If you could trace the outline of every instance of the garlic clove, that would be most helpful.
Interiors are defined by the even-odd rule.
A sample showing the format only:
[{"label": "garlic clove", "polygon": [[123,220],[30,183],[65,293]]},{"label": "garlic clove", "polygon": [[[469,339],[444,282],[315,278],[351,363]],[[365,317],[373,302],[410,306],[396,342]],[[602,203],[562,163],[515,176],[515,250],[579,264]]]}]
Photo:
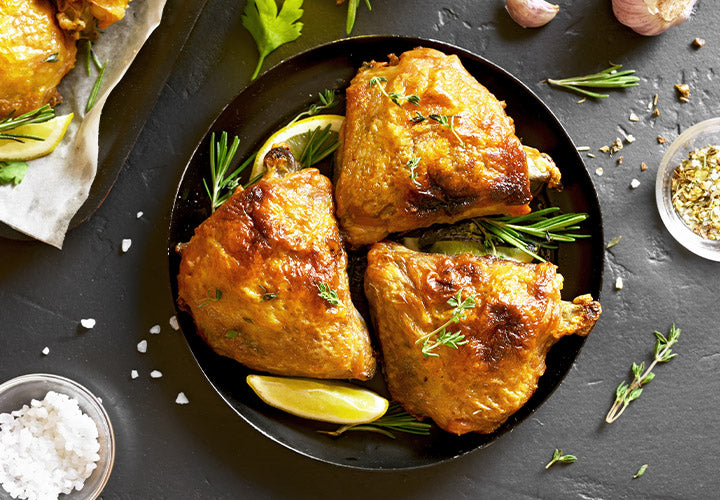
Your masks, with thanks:
[{"label": "garlic clove", "polygon": [[682,23],[689,17],[697,0],[612,0],[613,11],[617,19],[623,24],[629,27],[639,34],[647,36],[653,36],[662,33],[671,27]]},{"label": "garlic clove", "polygon": [[549,22],[555,17],[559,10],[559,6],[547,2],[543,0],[507,0],[505,7],[511,18],[521,26],[525,28],[533,28],[543,26]]}]

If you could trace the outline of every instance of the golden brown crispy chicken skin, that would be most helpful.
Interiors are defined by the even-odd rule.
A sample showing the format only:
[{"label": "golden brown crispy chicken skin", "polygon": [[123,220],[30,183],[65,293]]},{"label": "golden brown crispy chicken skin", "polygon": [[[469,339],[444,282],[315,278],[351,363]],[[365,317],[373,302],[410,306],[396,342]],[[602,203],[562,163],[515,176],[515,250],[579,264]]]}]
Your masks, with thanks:
[{"label": "golden brown crispy chicken skin", "polygon": [[56,105],[61,99],[56,88],[62,78],[74,66],[76,55],[75,40],[60,29],[55,18],[55,8],[49,0],[1,0],[0,5],[0,119],[14,111],[16,116],[33,110],[46,104]]},{"label": "golden brown crispy chicken skin", "polygon": [[72,33],[75,38],[97,39],[97,28],[105,29],[123,18],[130,0],[56,0],[58,8],[58,21],[63,29]]},{"label": "golden brown crispy chicken skin", "polygon": [[[564,335],[589,333],[601,312],[600,304],[587,295],[576,298],[573,303],[561,301],[562,278],[551,263],[524,264],[487,257],[476,258],[470,254],[451,256],[415,252],[397,244],[380,242],[369,251],[365,287],[382,349],[387,384],[393,399],[401,403],[415,417],[431,417],[442,429],[455,434],[493,432],[527,401],[536,389],[538,380],[545,370],[545,356],[552,345]],[[451,317],[453,308],[448,302],[460,290],[463,298],[474,295],[476,307],[465,311],[466,317],[448,327],[448,331],[462,333],[469,342],[456,349],[443,345],[434,350],[438,357],[424,357],[417,339],[439,327]]]},{"label": "golden brown crispy chicken skin", "polygon": [[[179,303],[192,314],[199,333],[218,354],[233,358],[251,368],[282,375],[322,378],[370,379],[375,372],[375,362],[366,325],[351,302],[347,270],[347,257],[341,242],[334,212],[331,182],[314,168],[294,172],[292,153],[287,150],[274,149],[264,158],[267,171],[264,178],[246,190],[239,188],[227,202],[197,228],[190,242],[180,247],[182,257],[178,278]],[[335,306],[319,296],[319,283],[324,283],[337,292],[341,304]],[[222,293],[220,300],[207,300],[216,297],[216,289]]]},{"label": "golden brown crispy chicken skin", "polygon": [[[448,56],[434,49],[418,48],[402,54],[399,59],[392,55],[389,63],[372,62],[361,68],[346,91],[347,101],[346,119],[340,133],[341,146],[336,155],[336,189],[337,215],[352,244],[358,246],[375,242],[392,233],[489,214],[522,215],[530,211],[528,204],[531,198],[526,154],[514,131],[513,120],[504,112],[504,103],[500,101],[465,70],[457,56]],[[453,127],[459,138],[447,127],[430,118],[417,123],[413,119],[418,113],[427,117],[431,115],[453,117]],[[387,93],[395,92],[403,96],[418,95],[419,106],[401,100],[401,107],[380,92],[383,87]],[[413,179],[408,164],[414,156],[419,158]],[[369,85],[374,76],[386,80]]]}]

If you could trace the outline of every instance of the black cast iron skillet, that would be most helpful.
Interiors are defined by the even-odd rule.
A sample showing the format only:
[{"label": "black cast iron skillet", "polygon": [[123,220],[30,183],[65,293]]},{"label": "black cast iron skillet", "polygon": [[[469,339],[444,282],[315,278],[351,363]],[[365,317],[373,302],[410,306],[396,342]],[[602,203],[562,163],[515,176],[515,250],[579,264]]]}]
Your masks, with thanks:
[{"label": "black cast iron skillet", "polygon": [[[282,62],[247,87],[223,110],[195,151],[180,179],[169,228],[168,251],[173,300],[177,299],[178,256],[174,251],[176,244],[190,239],[196,226],[210,215],[208,198],[201,181],[209,172],[209,137],[211,132],[227,131],[239,137],[241,146],[235,159],[236,164],[257,150],[267,138],[315,100],[316,93],[326,88],[337,90],[341,94],[364,60],[385,60],[389,53],[398,54],[418,46],[435,48],[449,54],[457,54],[470,73],[507,105],[507,112],[515,121],[517,135],[526,144],[551,154],[562,172],[564,191],[548,191],[549,202],[567,212],[587,212],[591,217],[584,223],[592,238],[564,245],[557,251],[555,261],[565,278],[563,295],[565,299],[589,292],[597,299],[601,288],[604,253],[601,215],[595,190],[582,161],[565,130],[548,108],[522,83],[496,65],[461,48],[436,41],[395,36],[367,36],[336,41],[307,51]],[[251,371],[234,361],[216,354],[197,336],[192,317],[178,310],[180,324],[197,363],[220,396],[249,424],[268,437],[298,453],[324,462],[361,469],[402,469],[426,466],[452,459],[487,445],[512,429],[535,411],[561,383],[582,347],[585,338],[575,336],[565,337],[553,347],[547,358],[547,369],[531,399],[500,428],[490,435],[470,434],[458,437],[433,427],[430,437],[396,433],[396,440],[374,433],[349,432],[337,439],[316,432],[338,427],[305,420],[284,413],[263,403],[246,384],[245,378]],[[378,374],[367,386],[387,396],[382,376]],[[329,112],[342,113],[341,108]]]}]

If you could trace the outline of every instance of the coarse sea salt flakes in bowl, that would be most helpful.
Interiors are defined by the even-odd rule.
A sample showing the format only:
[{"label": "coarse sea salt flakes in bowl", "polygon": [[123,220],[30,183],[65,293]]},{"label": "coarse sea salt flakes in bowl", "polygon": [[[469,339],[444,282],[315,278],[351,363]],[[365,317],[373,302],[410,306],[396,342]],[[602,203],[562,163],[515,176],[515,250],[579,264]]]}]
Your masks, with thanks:
[{"label": "coarse sea salt flakes in bowl", "polygon": [[[66,456],[72,456],[71,464],[83,471],[92,466],[93,458],[100,457],[90,475],[85,479],[81,490],[73,489],[70,493],[58,495],[61,500],[97,499],[107,483],[114,463],[115,439],[109,416],[95,395],[78,383],[61,376],[49,374],[29,374],[12,379],[0,385],[0,414],[6,414],[23,409],[24,405],[32,408],[34,416],[30,416],[27,409],[21,418],[26,425],[39,426],[41,422],[51,422],[62,416],[67,422],[58,422],[55,427],[65,443],[65,447],[73,450],[71,454],[66,452]],[[17,434],[7,435],[6,430],[19,428],[18,419],[0,415],[0,454],[5,455],[0,457],[0,499],[4,500],[13,498],[3,485],[7,478],[8,466],[5,459],[8,455],[6,446],[11,446],[13,455],[29,449],[30,430],[16,430]],[[33,454],[33,467],[42,464],[57,475],[61,466],[54,462],[57,458],[57,453],[50,452],[42,454],[38,461]],[[23,466],[26,479],[34,476],[39,485],[47,487],[47,480],[42,480],[30,472],[30,467]],[[31,406],[31,400],[42,401],[50,391],[72,399],[50,395],[46,404]],[[97,429],[97,438],[94,437],[94,428],[87,419],[76,414],[75,403],[81,412],[91,419]],[[34,428],[31,433],[49,436],[50,430]],[[50,440],[32,444],[37,447],[51,446]],[[50,409],[51,418],[45,418],[46,413],[43,408]],[[35,498],[32,496],[22,496],[19,498]],[[56,494],[62,490],[57,486]]]}]

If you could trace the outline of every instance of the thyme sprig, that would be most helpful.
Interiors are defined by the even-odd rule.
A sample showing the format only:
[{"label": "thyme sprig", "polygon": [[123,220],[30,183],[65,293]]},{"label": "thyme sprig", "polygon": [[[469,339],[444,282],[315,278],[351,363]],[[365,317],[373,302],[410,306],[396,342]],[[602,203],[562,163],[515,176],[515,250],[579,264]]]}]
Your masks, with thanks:
[{"label": "thyme sprig", "polygon": [[549,84],[571,90],[590,97],[597,98],[607,98],[609,95],[586,90],[586,88],[622,88],[638,86],[639,77],[633,76],[636,71],[632,70],[619,71],[623,66],[622,65],[613,65],[602,71],[594,74],[560,79],[546,79]]},{"label": "thyme sprig", "polygon": [[207,298],[203,302],[198,305],[199,308],[203,307],[207,305],[211,302],[217,302],[221,300],[222,296],[222,291],[216,287],[214,295],[211,289],[208,289],[207,294]]},{"label": "thyme sprig", "polygon": [[269,292],[267,288],[266,287],[262,285],[258,285],[258,286],[263,292],[263,296],[262,294],[261,299],[264,301],[268,301],[273,300],[278,297],[278,293]]},{"label": "thyme sprig", "polygon": [[[358,8],[360,4],[360,0],[349,0],[348,4],[348,8],[346,24],[346,32],[349,36],[354,26],[355,22]],[[364,2],[369,11],[372,11],[372,7],[369,0],[364,0]]]},{"label": "thyme sprig", "polygon": [[317,431],[331,436],[339,436],[348,431],[366,431],[380,433],[395,440],[395,436],[391,431],[420,435],[430,435],[431,424],[426,423],[419,421],[409,414],[397,403],[392,403],[386,413],[378,419],[372,422],[365,424],[356,424],[344,425],[334,431]]},{"label": "thyme sprig", "polygon": [[410,119],[415,123],[420,123],[427,119],[430,119],[437,122],[442,126],[449,129],[459,141],[461,145],[461,147],[465,147],[465,144],[461,137],[458,134],[454,127],[454,121],[455,115],[444,115],[432,114],[425,116],[418,112],[417,111],[415,116]]},{"label": "thyme sprig", "polygon": [[549,469],[552,466],[557,463],[569,464],[577,461],[577,456],[569,454],[567,455],[563,455],[563,451],[560,449],[555,449],[551,460],[545,467],[545,469]]},{"label": "thyme sprig", "polygon": [[465,311],[474,308],[476,304],[475,298],[471,295],[463,300],[461,296],[463,290],[460,290],[455,297],[451,297],[446,303],[454,308],[451,318],[439,327],[417,339],[416,344],[423,344],[421,351],[425,359],[432,357],[439,357],[439,355],[432,351],[441,346],[446,346],[456,349],[460,346],[468,343],[464,336],[458,332],[448,332],[447,327],[454,323],[457,324],[460,320],[465,318]]},{"label": "thyme sprig", "polygon": [[383,95],[389,98],[394,103],[399,106],[402,106],[403,102],[406,101],[416,106],[419,106],[420,97],[414,94],[408,95],[404,95],[397,92],[392,92],[388,93],[383,86],[379,84],[387,82],[386,77],[378,76],[371,78],[368,84],[369,87],[377,87]]},{"label": "thyme sprig", "polygon": [[325,300],[329,303],[334,306],[340,306],[341,302],[337,293],[335,290],[331,289],[329,285],[323,282],[319,282],[315,284],[318,289],[318,296]]},{"label": "thyme sprig", "polygon": [[328,89],[324,89],[323,91],[318,93],[318,97],[319,103],[312,103],[307,110],[300,113],[287,124],[290,125],[302,118],[308,117],[316,115],[323,110],[332,108],[339,104],[335,91]]},{"label": "thyme sprig", "polygon": [[653,380],[655,375],[652,371],[657,363],[665,363],[669,361],[678,354],[672,352],[671,347],[677,343],[681,330],[676,328],[673,322],[669,334],[666,338],[662,333],[655,331],[656,343],[654,349],[654,358],[651,364],[645,369],[645,362],[639,364],[633,363],[632,370],[634,378],[629,385],[624,381],[620,383],[616,390],[616,398],[606,417],[606,423],[612,423],[620,417],[630,403],[640,397],[643,391],[642,386]]},{"label": "thyme sprig", "polygon": [[580,228],[579,223],[587,219],[589,214],[583,213],[571,213],[556,215],[548,218],[548,215],[561,210],[557,207],[548,207],[525,215],[516,217],[502,216],[494,216],[482,217],[474,219],[475,226],[482,234],[485,240],[485,245],[489,253],[495,254],[495,245],[505,243],[517,248],[526,254],[544,263],[544,258],[537,254],[537,249],[542,248],[552,249],[556,248],[555,242],[571,242],[578,238],[589,238],[590,235],[573,233]]},{"label": "thyme sprig", "polygon": [[255,160],[256,153],[252,155],[235,170],[230,173],[228,171],[230,165],[237,151],[240,141],[236,135],[233,139],[232,143],[228,148],[228,133],[223,131],[220,136],[220,140],[216,140],[215,133],[211,133],[210,146],[210,181],[212,186],[212,190],[205,179],[202,180],[211,202],[211,211],[213,212],[225,203],[230,197],[239,184],[239,176],[242,171]]},{"label": "thyme sprig", "polygon": [[407,163],[407,165],[410,170],[410,179],[416,186],[420,186],[420,184],[417,180],[418,174],[416,170],[421,158],[413,155]]},{"label": "thyme sprig", "polygon": [[43,141],[44,139],[40,137],[23,134],[13,133],[11,131],[21,126],[45,122],[54,118],[55,114],[53,108],[46,104],[44,106],[18,116],[14,117],[14,111],[9,114],[0,121],[0,139],[11,140],[24,143],[24,139]]}]

